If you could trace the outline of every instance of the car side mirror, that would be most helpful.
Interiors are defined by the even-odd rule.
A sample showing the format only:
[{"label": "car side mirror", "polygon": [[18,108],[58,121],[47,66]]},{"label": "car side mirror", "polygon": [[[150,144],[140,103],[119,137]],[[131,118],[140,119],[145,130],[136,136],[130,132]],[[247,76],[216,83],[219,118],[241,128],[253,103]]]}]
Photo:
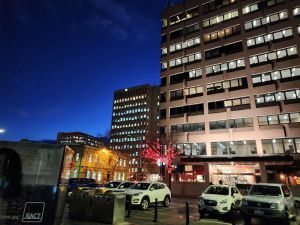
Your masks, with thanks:
[{"label": "car side mirror", "polygon": [[151,186],[150,191],[153,191],[155,189],[152,187]]},{"label": "car side mirror", "polygon": [[284,193],[284,197],[290,197],[292,195],[289,193]]}]

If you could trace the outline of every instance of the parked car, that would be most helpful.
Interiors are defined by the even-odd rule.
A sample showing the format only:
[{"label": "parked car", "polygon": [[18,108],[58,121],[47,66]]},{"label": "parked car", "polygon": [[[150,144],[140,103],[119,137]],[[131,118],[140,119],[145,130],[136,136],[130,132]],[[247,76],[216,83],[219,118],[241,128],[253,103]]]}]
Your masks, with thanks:
[{"label": "parked car", "polygon": [[294,200],[296,208],[300,208],[300,197],[295,197],[294,195]]},{"label": "parked car", "polygon": [[98,185],[95,180],[96,179],[84,178],[70,178],[67,187],[68,189],[67,194],[68,192],[68,197],[70,197],[73,191],[76,190],[80,190],[84,188],[94,188],[98,187]]},{"label": "parked car", "polygon": [[141,206],[139,207],[143,210],[146,210],[149,206],[150,204],[155,203],[155,201],[156,197],[158,202],[163,204],[165,207],[169,207],[171,198],[171,194],[170,190],[167,186],[166,184],[159,182],[139,182],[134,185],[130,188],[126,190],[125,189],[127,202],[128,204],[131,198],[131,205]]},{"label": "parked car", "polygon": [[241,204],[242,199],[242,195],[241,195],[239,190],[234,186],[228,185],[210,185],[202,194],[198,199],[198,210],[201,217],[207,213],[214,213],[225,214],[231,212],[235,209],[239,209]]},{"label": "parked car", "polygon": [[127,189],[134,185],[134,182],[128,181],[113,181],[109,182],[105,185],[104,186],[99,188],[102,192],[103,193],[107,192],[108,191],[118,192],[123,191],[126,189]]},{"label": "parked car", "polygon": [[251,218],[261,218],[265,219],[270,218],[281,219],[285,224],[289,224],[289,219],[296,217],[297,213],[296,209],[294,205],[294,201],[292,193],[288,187],[283,184],[264,183],[260,183],[251,186],[247,196],[244,197],[242,201],[241,212],[246,224],[251,224]]}]

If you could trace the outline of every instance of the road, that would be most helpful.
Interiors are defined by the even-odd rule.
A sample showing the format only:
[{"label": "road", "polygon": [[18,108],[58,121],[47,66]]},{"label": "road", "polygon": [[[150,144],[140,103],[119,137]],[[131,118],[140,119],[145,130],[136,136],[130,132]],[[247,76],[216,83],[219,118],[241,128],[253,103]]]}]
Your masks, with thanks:
[{"label": "road", "polygon": [[[197,198],[183,198],[173,197],[171,203],[170,207],[166,208],[162,206],[158,206],[158,213],[157,222],[153,222],[154,218],[154,213],[155,211],[153,206],[144,211],[137,208],[133,208],[130,214],[130,218],[125,217],[125,222],[118,223],[117,225],[186,225],[186,202],[190,203],[189,204],[189,225],[231,225],[233,220],[231,217],[221,216],[214,215],[203,218],[199,218],[199,215],[197,205]],[[61,225],[100,225],[102,224],[84,220],[75,220],[69,218],[69,205],[67,204],[64,210],[64,217],[62,221]],[[281,225],[280,221],[276,220],[268,221],[263,221],[255,219],[252,219],[252,225]],[[244,222],[239,212],[237,212],[234,220],[236,225],[243,225]],[[300,216],[298,216],[297,221],[291,221],[290,225],[300,225]],[[128,216],[127,212],[124,213]]]},{"label": "road", "polygon": [[[131,212],[130,218],[126,218],[126,221],[138,225],[146,225],[150,224],[169,225],[186,225],[186,219],[185,215],[186,209],[186,202],[190,202],[189,203],[190,225],[200,224],[207,225],[227,225],[232,224],[232,218],[224,216],[208,216],[204,218],[199,218],[199,215],[197,207],[197,199],[185,198],[173,198],[171,204],[169,208],[165,208],[161,206],[158,207],[158,223],[152,222],[154,218],[154,208],[153,206],[148,209],[144,211],[137,209],[133,209]],[[280,221],[263,221],[256,219],[252,219],[252,224],[255,225],[270,225],[268,224],[277,225],[275,224],[281,225]],[[235,217],[235,224],[239,225],[243,225],[244,221],[238,211]],[[298,215],[297,221],[291,221],[291,225],[300,225],[300,219]]]}]

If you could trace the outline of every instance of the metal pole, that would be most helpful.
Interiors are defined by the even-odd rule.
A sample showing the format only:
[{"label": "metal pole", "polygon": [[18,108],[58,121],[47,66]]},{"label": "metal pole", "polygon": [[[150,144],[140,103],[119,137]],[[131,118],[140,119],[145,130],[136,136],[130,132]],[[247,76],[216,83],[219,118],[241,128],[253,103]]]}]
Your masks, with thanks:
[{"label": "metal pole", "polygon": [[154,218],[153,222],[159,222],[157,221],[158,213],[157,215],[158,205],[158,201],[156,197],[155,201],[155,205]]},{"label": "metal pole", "polygon": [[189,204],[187,200],[186,203],[186,225],[189,225]]},{"label": "metal pole", "polygon": [[128,209],[127,218],[130,218],[131,212],[131,203],[132,195],[130,195],[129,198],[129,202]]},{"label": "metal pole", "polygon": [[236,225],[236,217],[235,213],[236,215],[235,211],[235,207],[234,206],[231,213],[232,215],[231,214],[232,218],[232,225]]}]

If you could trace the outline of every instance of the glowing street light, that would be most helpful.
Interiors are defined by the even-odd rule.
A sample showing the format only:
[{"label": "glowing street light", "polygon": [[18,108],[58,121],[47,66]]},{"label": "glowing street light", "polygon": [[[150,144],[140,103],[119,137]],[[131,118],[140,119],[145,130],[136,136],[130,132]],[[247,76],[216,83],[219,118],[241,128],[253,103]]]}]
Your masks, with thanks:
[{"label": "glowing street light", "polygon": [[1,128],[0,129],[0,134],[1,134],[5,133],[5,129]]}]

